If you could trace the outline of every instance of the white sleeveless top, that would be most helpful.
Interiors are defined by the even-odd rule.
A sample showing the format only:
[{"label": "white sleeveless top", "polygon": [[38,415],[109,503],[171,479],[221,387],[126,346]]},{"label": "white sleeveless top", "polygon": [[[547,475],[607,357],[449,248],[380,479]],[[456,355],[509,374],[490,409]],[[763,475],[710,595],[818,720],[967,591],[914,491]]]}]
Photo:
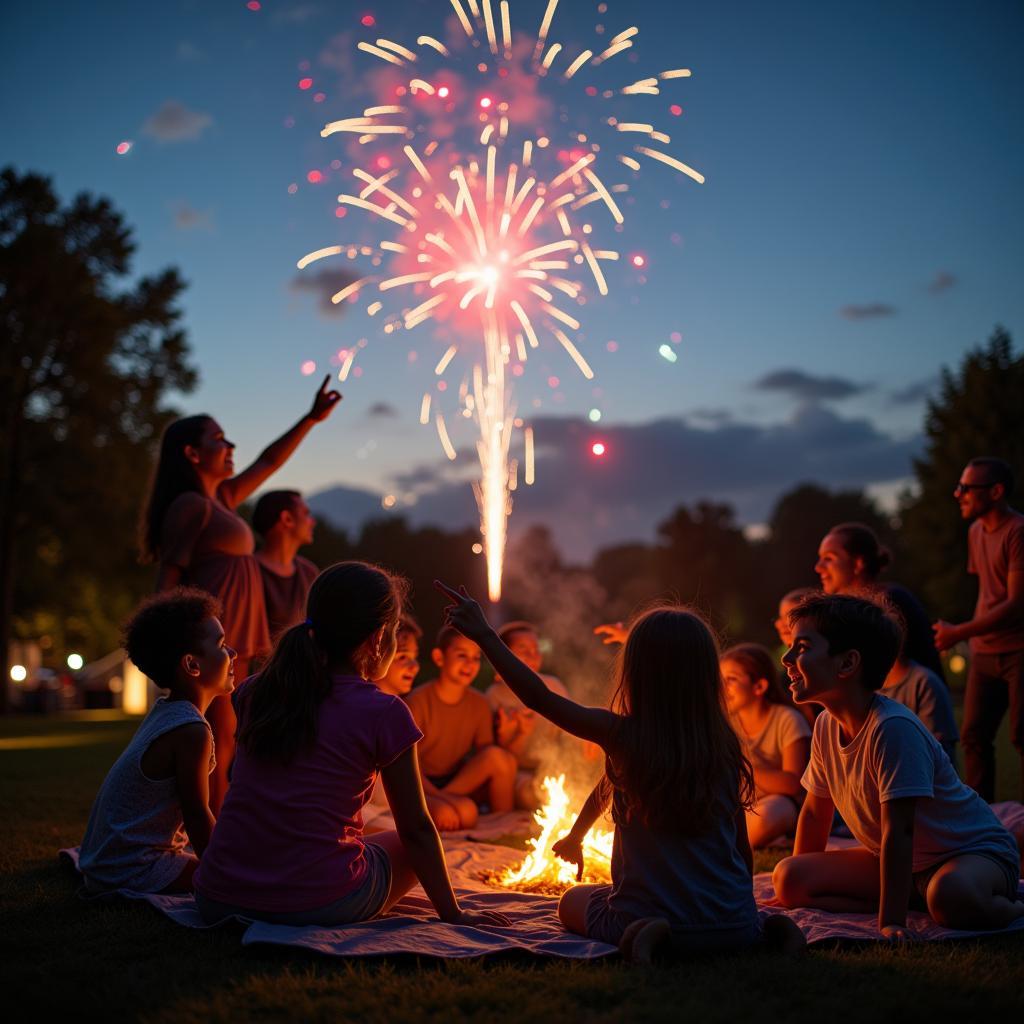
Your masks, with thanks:
[{"label": "white sleeveless top", "polygon": [[[186,849],[189,840],[183,829],[183,817],[175,778],[151,779],[142,772],[141,759],[152,743],[160,736],[184,725],[201,723],[209,730],[209,725],[196,707],[189,701],[160,698],[142,722],[134,736],[108,773],[95,800],[80,850],[79,867],[85,878],[87,892],[94,894],[125,889],[140,892],[159,892],[176,879],[191,858]],[[211,770],[216,762],[211,755]]]}]

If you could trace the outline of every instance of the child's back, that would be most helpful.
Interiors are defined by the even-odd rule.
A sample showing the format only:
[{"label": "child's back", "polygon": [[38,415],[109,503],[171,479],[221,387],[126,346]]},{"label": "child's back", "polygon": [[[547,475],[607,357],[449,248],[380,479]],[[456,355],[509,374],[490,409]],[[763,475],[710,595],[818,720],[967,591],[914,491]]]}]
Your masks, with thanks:
[{"label": "child's back", "polygon": [[[735,794],[729,801],[727,787],[723,784],[721,800],[706,829],[694,836],[684,830],[630,822],[622,792],[616,789],[611,800],[615,832],[611,870],[613,882],[606,902],[612,916],[620,914],[629,919],[660,917],[667,921],[675,936],[684,941],[689,934],[712,931],[724,934],[757,936],[758,916],[752,890],[751,871],[738,849]],[[588,934],[598,938],[601,901],[592,900],[587,914]],[[613,924],[605,941],[618,942],[622,929]]]},{"label": "child's back", "polygon": [[[381,692],[373,683],[353,675],[334,675],[331,689],[320,705],[316,738],[311,748],[300,750],[285,768],[278,761],[256,757],[240,745],[233,766],[232,782],[210,845],[196,875],[196,888],[205,898],[258,911],[292,912],[316,909],[340,899],[361,885],[365,873],[362,812],[379,770],[417,741],[420,735],[401,699]],[[245,719],[246,682],[237,695],[240,721]]]},{"label": "child's back", "polygon": [[[170,885],[194,859],[186,851],[188,840],[183,828],[183,813],[175,777],[149,778],[142,769],[142,758],[158,738],[178,728],[199,725],[211,731],[204,717],[191,701],[160,698],[140,725],[133,738],[110,770],[95,800],[80,851],[79,867],[85,877],[87,890],[98,893],[126,889],[141,892],[158,892]],[[210,771],[215,763],[211,756]]]},{"label": "child's back", "polygon": [[954,764],[959,735],[947,686],[939,677],[925,666],[913,661],[897,662],[898,671],[889,674],[898,677],[890,684],[888,677],[881,692],[887,697],[903,705],[916,715],[940,744]]}]

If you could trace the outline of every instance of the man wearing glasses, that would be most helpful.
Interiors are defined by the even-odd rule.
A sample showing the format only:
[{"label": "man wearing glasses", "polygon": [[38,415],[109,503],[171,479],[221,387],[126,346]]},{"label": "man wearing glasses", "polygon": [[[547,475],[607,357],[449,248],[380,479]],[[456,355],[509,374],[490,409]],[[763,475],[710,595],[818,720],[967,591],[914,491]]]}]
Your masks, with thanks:
[{"label": "man wearing glasses", "polygon": [[979,592],[973,619],[956,625],[939,620],[934,627],[936,646],[941,652],[965,640],[970,642],[971,660],[965,696],[962,736],[966,782],[990,803],[995,797],[995,757],[993,741],[1007,707],[1010,713],[1011,741],[1022,758],[1022,787],[1024,783],[1024,517],[1007,503],[1014,487],[1010,464],[998,458],[982,457],[969,461],[954,492],[963,519],[972,521],[968,535],[968,572],[979,576]]}]

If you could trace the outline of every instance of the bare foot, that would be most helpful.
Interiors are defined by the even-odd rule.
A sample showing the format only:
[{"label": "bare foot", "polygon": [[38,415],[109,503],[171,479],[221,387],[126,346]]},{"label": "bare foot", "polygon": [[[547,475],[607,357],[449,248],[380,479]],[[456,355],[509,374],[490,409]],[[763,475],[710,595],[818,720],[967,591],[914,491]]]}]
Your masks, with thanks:
[{"label": "bare foot", "polygon": [[639,964],[651,964],[659,947],[669,939],[671,932],[668,922],[661,918],[642,918],[631,923],[624,931],[619,947],[623,958],[629,962]]},{"label": "bare foot", "polygon": [[784,914],[768,916],[764,921],[763,930],[765,946],[769,950],[789,956],[799,955],[805,951],[807,945],[805,936],[797,924]]}]

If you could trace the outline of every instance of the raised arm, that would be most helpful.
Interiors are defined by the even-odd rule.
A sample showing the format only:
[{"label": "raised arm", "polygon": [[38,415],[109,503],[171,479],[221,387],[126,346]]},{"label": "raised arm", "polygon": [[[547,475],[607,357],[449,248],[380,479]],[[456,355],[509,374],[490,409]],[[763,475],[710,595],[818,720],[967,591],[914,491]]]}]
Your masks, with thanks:
[{"label": "raised arm", "polygon": [[458,591],[436,580],[434,585],[451,600],[446,610],[448,623],[468,638],[477,643],[496,671],[525,705],[568,733],[599,744],[606,749],[613,743],[618,716],[605,708],[587,707],[552,692],[541,678],[512,653],[489,624],[479,604],[469,596],[464,587]]},{"label": "raised arm", "polygon": [[223,482],[218,491],[220,499],[230,508],[235,508],[259,488],[266,479],[283,466],[315,424],[327,418],[342,396],[338,391],[328,389],[329,375],[326,375],[316,394],[310,411],[285,433],[265,449],[252,464],[233,477]]}]

